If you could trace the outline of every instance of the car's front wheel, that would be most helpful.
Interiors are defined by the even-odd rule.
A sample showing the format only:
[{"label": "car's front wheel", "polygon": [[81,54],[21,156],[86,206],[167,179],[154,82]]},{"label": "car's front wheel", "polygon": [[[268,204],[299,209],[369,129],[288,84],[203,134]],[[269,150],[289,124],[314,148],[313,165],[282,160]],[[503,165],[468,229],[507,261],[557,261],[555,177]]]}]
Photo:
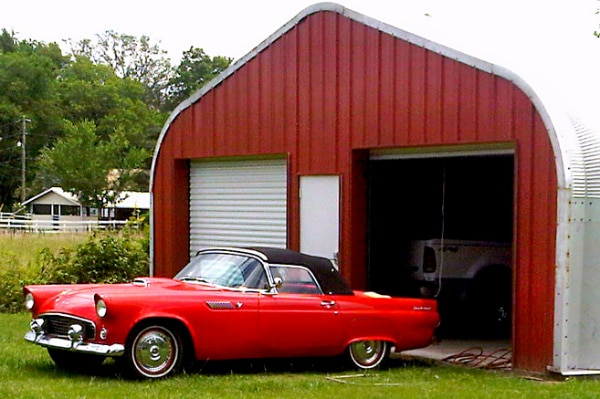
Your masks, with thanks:
[{"label": "car's front wheel", "polygon": [[159,325],[150,325],[137,330],[134,334],[130,344],[127,349],[127,357],[133,374],[137,377],[154,379],[166,377],[170,375],[178,373],[181,369],[183,364],[183,352],[182,341],[180,336],[175,328]]},{"label": "car's front wheel", "polygon": [[379,367],[384,363],[388,356],[390,351],[390,348],[388,343],[384,341],[372,340],[353,342],[348,348],[348,355],[349,359],[353,365],[361,369],[373,369]]}]

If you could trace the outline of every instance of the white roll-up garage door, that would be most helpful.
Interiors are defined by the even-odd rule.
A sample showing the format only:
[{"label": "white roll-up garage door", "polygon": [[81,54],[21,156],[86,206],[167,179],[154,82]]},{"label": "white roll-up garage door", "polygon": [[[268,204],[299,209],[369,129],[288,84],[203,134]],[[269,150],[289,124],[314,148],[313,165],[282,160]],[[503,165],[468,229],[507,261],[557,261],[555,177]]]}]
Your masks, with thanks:
[{"label": "white roll-up garage door", "polygon": [[202,248],[214,246],[270,246],[286,248],[287,242],[287,165],[285,159],[269,160],[221,161],[218,162],[192,161],[190,167],[190,251],[192,255]]}]

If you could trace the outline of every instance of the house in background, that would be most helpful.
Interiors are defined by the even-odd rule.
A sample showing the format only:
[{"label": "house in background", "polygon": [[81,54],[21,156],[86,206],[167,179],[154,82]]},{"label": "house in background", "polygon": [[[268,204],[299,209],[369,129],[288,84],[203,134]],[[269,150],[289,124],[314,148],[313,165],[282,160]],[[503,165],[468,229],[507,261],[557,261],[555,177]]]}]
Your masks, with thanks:
[{"label": "house in background", "polygon": [[52,187],[25,201],[23,205],[27,210],[33,220],[70,220],[74,221],[87,220],[92,220],[97,219],[97,210],[82,206],[78,200],[77,197],[59,187]]},{"label": "house in background", "polygon": [[139,217],[140,213],[148,212],[150,207],[150,194],[147,192],[140,192],[126,191],[121,194],[116,204],[109,204],[103,211],[103,218],[110,220],[127,220],[132,217]]},{"label": "house in background", "polygon": [[[59,187],[52,187],[27,200],[23,203],[31,217],[32,220],[58,220],[65,221],[98,220],[98,209],[84,206],[80,203],[77,197]],[[149,210],[149,193],[139,192],[122,192],[120,199],[116,204],[109,204],[102,212],[102,219],[111,220],[126,220],[135,215]]]}]

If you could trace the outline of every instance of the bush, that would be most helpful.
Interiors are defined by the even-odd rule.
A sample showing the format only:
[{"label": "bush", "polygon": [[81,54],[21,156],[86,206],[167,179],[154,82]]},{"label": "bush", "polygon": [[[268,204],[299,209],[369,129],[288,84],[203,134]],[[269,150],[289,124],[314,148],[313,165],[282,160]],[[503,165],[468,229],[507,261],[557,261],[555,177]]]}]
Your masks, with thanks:
[{"label": "bush", "polygon": [[116,283],[130,281],[135,277],[148,274],[149,268],[149,258],[143,242],[132,239],[130,235],[105,234],[99,235],[94,235],[86,242],[73,249],[62,249],[56,256],[46,249],[42,250],[41,256],[43,265],[40,284],[75,284],[98,283]]},{"label": "bush", "polygon": [[92,235],[84,242],[72,247],[62,247],[58,251],[45,248],[40,250],[38,256],[28,265],[20,265],[15,261],[16,255],[8,252],[0,253],[0,298],[0,312],[6,312],[15,313],[23,310],[22,286],[30,284],[74,284],[97,283],[114,283],[129,282],[135,277],[148,275],[149,271],[148,238],[126,232],[113,233],[96,233]]},{"label": "bush", "polygon": [[23,310],[23,300],[22,287],[26,282],[28,280],[26,276],[23,276],[23,271],[15,266],[11,266],[0,270],[0,312],[5,313],[14,313]]}]

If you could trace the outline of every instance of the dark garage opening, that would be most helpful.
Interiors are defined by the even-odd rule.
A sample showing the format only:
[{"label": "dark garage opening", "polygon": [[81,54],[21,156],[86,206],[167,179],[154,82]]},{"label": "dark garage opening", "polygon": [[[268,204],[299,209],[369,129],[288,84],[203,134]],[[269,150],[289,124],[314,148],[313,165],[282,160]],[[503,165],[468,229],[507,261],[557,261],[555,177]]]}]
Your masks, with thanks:
[{"label": "dark garage opening", "polygon": [[[498,155],[372,160],[369,165],[369,241],[368,288],[381,293],[398,296],[435,296],[438,300],[442,321],[439,335],[460,338],[509,338],[511,325],[512,279],[511,260],[513,228],[514,156]],[[437,249],[429,251],[429,255],[436,254],[435,272],[430,274],[426,286],[418,269],[428,264],[428,245]],[[471,265],[467,270],[459,270],[458,263],[463,267]],[[507,259],[501,260],[500,253],[506,253]],[[469,277],[473,270],[478,270],[474,275]]]}]

